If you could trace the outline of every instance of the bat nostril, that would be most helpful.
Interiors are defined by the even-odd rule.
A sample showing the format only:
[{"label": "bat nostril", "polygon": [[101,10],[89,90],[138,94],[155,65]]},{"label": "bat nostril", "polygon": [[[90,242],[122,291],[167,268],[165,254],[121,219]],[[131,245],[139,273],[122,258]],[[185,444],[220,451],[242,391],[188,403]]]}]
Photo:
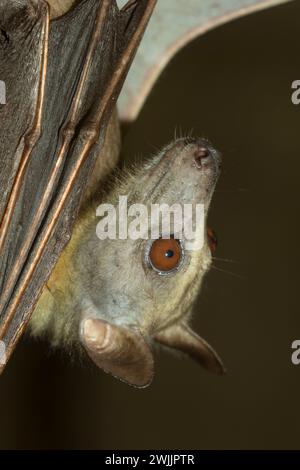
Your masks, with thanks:
[{"label": "bat nostril", "polygon": [[194,160],[194,163],[197,168],[201,168],[204,165],[210,162],[212,155],[210,151],[205,147],[201,146],[195,151],[193,156]]}]

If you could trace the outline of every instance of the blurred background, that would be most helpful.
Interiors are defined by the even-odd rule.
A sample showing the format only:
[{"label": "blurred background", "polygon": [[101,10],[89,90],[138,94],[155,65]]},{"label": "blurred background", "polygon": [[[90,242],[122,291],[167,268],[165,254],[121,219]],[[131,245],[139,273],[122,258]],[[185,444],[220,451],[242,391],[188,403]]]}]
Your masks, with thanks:
[{"label": "blurred background", "polygon": [[291,363],[291,342],[300,338],[299,294],[299,207],[300,139],[299,135],[300,107],[291,103],[291,83],[300,77],[299,31],[300,1],[295,2],[257,13],[217,28],[185,47],[174,59],[162,75],[135,124],[124,132],[123,159],[129,163],[132,158],[148,156],[172,139],[175,131],[208,137],[223,154],[223,170],[211,208],[209,224],[217,231],[219,245],[216,257],[231,261],[214,260],[214,265],[207,277],[194,312],[194,328],[214,346],[223,359],[228,370],[226,377],[214,377],[189,360],[162,351],[156,354],[156,374],[153,384],[146,390],[136,390],[99,371],[91,364],[72,363],[66,355],[51,353],[47,344],[23,338],[0,381],[0,448],[115,449],[259,449],[300,448],[299,428],[300,416],[299,398],[300,384],[300,368]]}]

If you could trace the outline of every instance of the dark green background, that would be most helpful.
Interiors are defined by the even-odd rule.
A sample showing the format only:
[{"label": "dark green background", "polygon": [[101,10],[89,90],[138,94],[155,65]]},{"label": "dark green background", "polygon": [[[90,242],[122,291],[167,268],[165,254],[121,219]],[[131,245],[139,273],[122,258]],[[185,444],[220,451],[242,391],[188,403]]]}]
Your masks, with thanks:
[{"label": "dark green background", "polygon": [[185,133],[194,128],[194,135],[207,136],[224,155],[223,171],[212,206],[210,223],[219,235],[218,257],[233,259],[232,263],[217,261],[209,274],[195,310],[194,324],[198,331],[215,346],[228,368],[228,375],[222,378],[210,375],[191,362],[162,352],[157,355],[155,380],[150,388],[140,391],[121,383],[90,365],[70,364],[67,356],[49,354],[47,344],[35,343],[25,339],[18,348],[0,381],[0,448],[108,448],[112,449],[141,448],[199,448],[203,449],[230,448],[300,448],[299,428],[300,424],[300,368],[291,364],[291,342],[300,338],[299,298],[299,235],[300,106],[291,104],[291,82],[300,78],[299,28],[300,24],[300,1],[295,2],[231,22],[201,37],[179,53],[160,79],[135,125],[125,135],[124,157],[149,154],[173,138],[175,127]]}]

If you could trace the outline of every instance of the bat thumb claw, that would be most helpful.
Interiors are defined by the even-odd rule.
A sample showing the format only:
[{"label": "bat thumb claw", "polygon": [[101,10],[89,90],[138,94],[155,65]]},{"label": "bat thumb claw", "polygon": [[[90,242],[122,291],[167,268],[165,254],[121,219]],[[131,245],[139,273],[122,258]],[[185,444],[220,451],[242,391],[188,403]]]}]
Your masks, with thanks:
[{"label": "bat thumb claw", "polygon": [[151,382],[153,378],[154,370],[153,356],[149,346],[143,337],[140,333],[126,328],[114,325],[101,319],[89,318],[82,320],[80,327],[80,339],[82,344],[88,355],[98,367],[127,383],[134,386],[141,388],[148,386]]}]

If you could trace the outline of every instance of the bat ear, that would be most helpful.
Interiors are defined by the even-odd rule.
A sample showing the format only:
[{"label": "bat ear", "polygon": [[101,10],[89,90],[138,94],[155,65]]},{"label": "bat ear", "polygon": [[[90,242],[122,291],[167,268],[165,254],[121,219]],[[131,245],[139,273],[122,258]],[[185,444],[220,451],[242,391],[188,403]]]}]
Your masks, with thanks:
[{"label": "bat ear", "polygon": [[82,320],[80,328],[80,339],[87,353],[97,366],[116,377],[129,384],[140,388],[148,386],[152,381],[154,370],[153,357],[150,348],[141,334],[119,326],[117,326],[100,319],[89,318]]},{"label": "bat ear", "polygon": [[195,360],[202,366],[208,370],[219,375],[224,374],[226,371],[222,362],[218,355],[210,345],[193,331],[184,323],[179,323],[172,326],[155,335],[154,339],[163,345],[179,350],[187,354]]}]

